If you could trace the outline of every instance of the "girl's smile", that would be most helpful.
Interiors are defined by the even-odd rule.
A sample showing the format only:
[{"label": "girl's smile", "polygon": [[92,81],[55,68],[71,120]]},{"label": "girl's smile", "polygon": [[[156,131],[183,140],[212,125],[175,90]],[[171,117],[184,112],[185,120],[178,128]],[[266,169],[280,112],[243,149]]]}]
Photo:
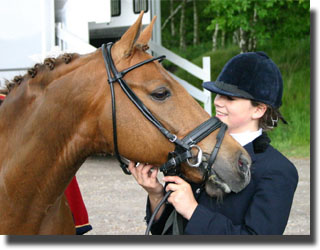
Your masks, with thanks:
[{"label": "girl's smile", "polygon": [[223,117],[227,116],[227,114],[222,112],[218,110],[216,110],[216,117],[220,119],[220,121]]},{"label": "girl's smile", "polygon": [[214,104],[216,109],[216,117],[220,119],[223,122],[228,125],[228,129],[229,133],[234,133],[251,132],[259,130],[258,124],[259,118],[264,114],[264,110],[259,107],[254,107],[249,99],[240,98],[236,97],[225,96],[217,94],[214,100]]}]

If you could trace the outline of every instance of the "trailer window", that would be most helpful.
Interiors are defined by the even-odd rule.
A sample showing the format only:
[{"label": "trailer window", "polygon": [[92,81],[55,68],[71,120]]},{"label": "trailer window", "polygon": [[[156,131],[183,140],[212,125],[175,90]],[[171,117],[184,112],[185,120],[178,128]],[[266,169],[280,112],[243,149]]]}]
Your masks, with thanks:
[{"label": "trailer window", "polygon": [[121,1],[119,0],[111,0],[111,15],[112,17],[116,16],[120,16],[121,12]]},{"label": "trailer window", "polygon": [[139,14],[142,10],[145,12],[149,11],[148,10],[148,0],[133,0],[134,12],[135,14]]}]

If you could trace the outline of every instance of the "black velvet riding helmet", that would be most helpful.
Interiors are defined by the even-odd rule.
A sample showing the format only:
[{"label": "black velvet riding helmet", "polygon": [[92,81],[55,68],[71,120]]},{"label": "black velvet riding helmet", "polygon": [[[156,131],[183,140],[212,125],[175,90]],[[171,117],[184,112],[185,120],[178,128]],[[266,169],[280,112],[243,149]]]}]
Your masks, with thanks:
[{"label": "black velvet riding helmet", "polygon": [[259,102],[267,104],[274,108],[278,108],[282,105],[283,82],[281,74],[275,63],[263,52],[250,52],[246,53],[240,54],[228,61],[222,70],[215,82],[204,82],[202,87],[212,92],[223,95],[250,99]]}]

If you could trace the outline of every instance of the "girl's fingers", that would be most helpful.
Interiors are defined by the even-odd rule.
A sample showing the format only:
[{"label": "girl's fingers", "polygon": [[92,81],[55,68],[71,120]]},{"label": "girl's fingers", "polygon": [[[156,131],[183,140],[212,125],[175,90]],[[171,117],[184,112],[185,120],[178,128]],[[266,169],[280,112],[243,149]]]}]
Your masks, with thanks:
[{"label": "girl's fingers", "polygon": [[170,190],[174,192],[175,191],[179,189],[179,186],[178,185],[173,183],[169,183],[166,187],[166,192],[168,192]]},{"label": "girl's fingers", "polygon": [[140,163],[135,167],[137,170],[137,171],[141,172],[145,165],[144,163]]},{"label": "girl's fingers", "polygon": [[148,176],[148,174],[151,168],[153,168],[153,166],[151,165],[145,165],[141,170],[141,174],[144,176]]},{"label": "girl's fingers", "polygon": [[163,179],[164,182],[172,182],[177,184],[181,184],[185,182],[183,179],[177,176],[165,176]]},{"label": "girl's fingers", "polygon": [[136,176],[136,166],[135,168],[136,163],[132,161],[130,161],[128,167],[129,170],[133,176]]},{"label": "girl's fingers", "polygon": [[158,168],[153,168],[153,170],[150,176],[152,178],[156,178],[158,173]]}]

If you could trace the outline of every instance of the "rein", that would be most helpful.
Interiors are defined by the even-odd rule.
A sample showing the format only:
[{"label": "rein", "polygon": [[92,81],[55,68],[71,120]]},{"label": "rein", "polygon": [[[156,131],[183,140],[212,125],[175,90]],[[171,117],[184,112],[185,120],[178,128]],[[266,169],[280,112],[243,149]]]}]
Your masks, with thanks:
[{"label": "rein", "polygon": [[[123,78],[127,73],[150,62],[157,61],[161,62],[165,57],[164,55],[146,60],[132,66],[120,72],[119,73],[115,66],[111,54],[111,50],[113,42],[102,45],[102,52],[108,77],[108,82],[110,86],[111,94],[113,128],[114,151],[122,169],[125,174],[131,174],[126,163],[122,160],[123,158],[119,152],[117,140],[117,133],[116,110],[114,87],[114,83],[118,82],[121,88],[127,96],[146,118],[171,142],[175,144],[175,150],[169,153],[167,162],[160,167],[160,170],[166,175],[179,175],[180,171],[179,167],[182,162],[186,162],[191,167],[202,168],[206,180],[211,172],[212,170],[212,166],[216,158],[227,128],[227,125],[223,123],[216,117],[212,117],[201,124],[180,140],[177,136],[168,131],[155,117],[131,89]],[[202,164],[202,149],[196,144],[213,132],[220,128],[220,130],[216,138],[216,144],[209,158],[208,164]],[[194,157],[191,152],[192,148],[197,150],[197,163],[192,163],[188,160]],[[149,234],[149,229],[154,219],[150,220],[146,234]],[[169,195],[168,193],[159,205],[161,205]],[[154,211],[154,217],[157,211]]]}]

